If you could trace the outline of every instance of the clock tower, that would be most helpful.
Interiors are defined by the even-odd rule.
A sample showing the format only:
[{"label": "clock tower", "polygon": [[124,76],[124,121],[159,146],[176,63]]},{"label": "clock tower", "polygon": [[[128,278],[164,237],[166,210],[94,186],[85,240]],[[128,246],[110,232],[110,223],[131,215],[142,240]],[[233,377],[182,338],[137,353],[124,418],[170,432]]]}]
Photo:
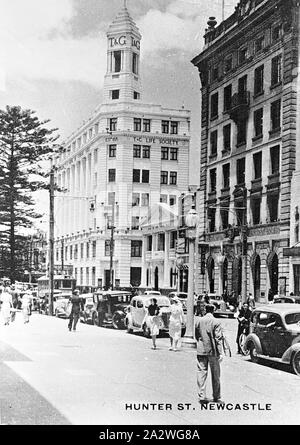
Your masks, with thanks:
[{"label": "clock tower", "polygon": [[104,82],[104,102],[107,103],[140,100],[141,96],[140,61],[140,47],[141,35],[138,28],[129,13],[126,4],[124,0],[124,5],[110,26],[107,33],[107,70]]}]

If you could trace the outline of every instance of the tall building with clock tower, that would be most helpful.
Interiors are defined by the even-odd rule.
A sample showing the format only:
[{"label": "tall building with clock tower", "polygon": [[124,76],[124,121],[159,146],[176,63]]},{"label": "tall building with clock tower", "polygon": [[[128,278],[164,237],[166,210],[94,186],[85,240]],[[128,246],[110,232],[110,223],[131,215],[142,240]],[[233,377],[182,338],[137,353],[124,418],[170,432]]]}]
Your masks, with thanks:
[{"label": "tall building with clock tower", "polygon": [[[163,265],[170,241],[168,237],[158,240],[154,235],[149,244],[143,245],[140,223],[148,214],[150,208],[157,203],[167,204],[176,209],[179,195],[188,190],[189,174],[190,112],[182,107],[177,109],[164,108],[159,104],[151,104],[142,102],[141,55],[141,35],[125,4],[109,27],[107,34],[107,67],[103,89],[103,101],[94,112],[64,143],[64,149],[54,160],[56,183],[64,192],[59,193],[55,201],[55,264],[71,265],[79,287],[86,290],[97,287],[114,288],[144,285],[149,287],[170,288],[170,277],[174,277],[175,259],[167,259],[168,271]],[[157,260],[154,265],[153,258]]]}]

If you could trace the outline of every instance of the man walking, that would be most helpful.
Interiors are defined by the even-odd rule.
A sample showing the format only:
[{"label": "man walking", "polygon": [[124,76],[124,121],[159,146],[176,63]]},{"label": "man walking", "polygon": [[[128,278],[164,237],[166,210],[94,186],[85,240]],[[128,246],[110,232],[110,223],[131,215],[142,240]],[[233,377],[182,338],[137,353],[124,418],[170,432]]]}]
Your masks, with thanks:
[{"label": "man walking", "polygon": [[80,294],[78,289],[74,290],[73,295],[70,300],[70,301],[72,305],[68,326],[69,331],[71,331],[73,325],[73,331],[76,331],[76,326],[79,319],[81,309],[82,311],[83,309],[83,305],[81,297],[80,299]]},{"label": "man walking", "polygon": [[197,380],[199,400],[200,403],[206,403],[210,401],[206,398],[206,383],[208,371],[208,365],[210,365],[212,378],[213,400],[215,402],[223,403],[221,399],[220,382],[220,363],[223,358],[223,334],[220,322],[214,318],[213,314],[215,307],[211,304],[206,304],[206,314],[202,317],[196,317],[195,328],[195,337],[197,341],[197,365],[198,369],[197,376]]}]

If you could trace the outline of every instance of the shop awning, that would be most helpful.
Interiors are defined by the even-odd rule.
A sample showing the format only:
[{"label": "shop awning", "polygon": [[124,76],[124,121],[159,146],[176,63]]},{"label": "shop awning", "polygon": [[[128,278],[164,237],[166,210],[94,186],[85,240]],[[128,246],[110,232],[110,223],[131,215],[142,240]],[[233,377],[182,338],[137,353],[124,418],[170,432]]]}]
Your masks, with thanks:
[{"label": "shop awning", "polygon": [[283,256],[300,257],[300,241],[293,246],[288,248],[283,248]]}]

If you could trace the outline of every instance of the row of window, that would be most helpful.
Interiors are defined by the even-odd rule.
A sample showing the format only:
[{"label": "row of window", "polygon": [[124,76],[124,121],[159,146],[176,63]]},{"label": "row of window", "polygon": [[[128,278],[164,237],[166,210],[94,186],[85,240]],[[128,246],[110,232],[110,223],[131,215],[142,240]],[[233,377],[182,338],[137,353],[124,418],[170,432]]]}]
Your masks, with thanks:
[{"label": "row of window", "polygon": [[[146,241],[146,251],[152,251],[152,250],[154,246],[154,250],[161,251],[165,251],[166,245],[166,240],[165,233],[160,233],[156,235],[156,246],[153,245],[154,240],[152,235],[147,236]],[[169,244],[169,248],[173,250],[176,246],[177,236],[177,231],[172,231],[171,233],[170,231]]]},{"label": "row of window", "polygon": [[[150,181],[150,170],[147,170],[133,169],[133,182],[136,183],[149,183]],[[169,184],[170,185],[177,185],[177,172],[175,172],[161,171],[161,181],[160,183],[165,185]],[[116,169],[108,169],[108,182],[116,182]]]},{"label": "row of window", "polygon": [[[281,130],[281,99],[278,99],[270,104],[270,127],[269,134],[271,136]],[[263,137],[264,123],[264,109],[261,107],[253,111],[253,141],[259,140]],[[236,144],[238,146],[247,142],[247,119],[242,119],[237,122],[236,131]],[[228,124],[223,127],[223,144],[222,151],[227,152],[231,150],[231,133],[232,135],[231,124]],[[214,157],[217,156],[218,150],[218,130],[215,130],[210,133],[210,156]]]},{"label": "row of window", "polygon": [[[109,95],[110,99],[112,100],[116,100],[120,99],[120,90],[118,89],[114,89],[116,90],[110,90]],[[141,97],[139,92],[135,91],[133,93],[133,99],[135,100],[139,100]]]},{"label": "row of window", "polygon": [[[109,55],[109,71],[112,73],[119,73],[125,68],[124,66],[124,62],[125,52],[121,50],[115,50],[117,51],[112,51]],[[136,52],[132,52],[131,65],[131,69],[133,74],[138,75],[139,73],[139,56]]]},{"label": "row of window", "polygon": [[[96,268],[94,267],[91,268],[91,283],[90,282],[90,268],[86,266],[85,271],[85,283],[88,287],[91,284],[92,287],[96,286]],[[83,279],[84,269],[82,266],[79,270],[80,275],[78,277],[78,269],[76,268],[74,268],[74,276],[77,282],[78,283],[82,285],[83,283]]]},{"label": "row of window", "polygon": [[[147,145],[135,145],[137,144],[133,145],[133,157],[136,158],[150,159],[150,155],[151,147]],[[161,150],[161,159],[164,160],[172,160],[177,161],[178,159],[178,148],[176,147],[162,147]],[[115,158],[117,153],[117,144],[113,144],[108,146],[108,154],[110,158]]]},{"label": "row of window", "polygon": [[[271,59],[271,89],[281,84],[282,80],[282,55],[280,54]],[[254,70],[254,97],[264,94],[264,65],[262,64]],[[232,105],[232,84],[228,84],[223,91],[223,111],[226,112],[231,109]],[[210,118],[215,120],[218,116],[219,112],[219,93],[217,92],[211,95],[210,106]],[[246,99],[248,76],[244,75],[238,79],[238,90],[237,92],[240,100]]]},{"label": "row of window", "polygon": [[[133,131],[140,132],[151,132],[151,120],[149,119],[133,118]],[[177,135],[179,127],[179,122],[177,121],[162,120],[161,125],[161,132],[164,134],[170,134]],[[117,131],[118,118],[108,118],[108,127],[109,131],[114,132],[112,131]]]},{"label": "row of window", "polygon": [[[270,175],[274,175],[279,174],[280,164],[280,149],[279,144],[275,146],[270,148]],[[245,183],[246,160],[244,157],[236,160],[236,177],[235,184],[240,185]],[[258,180],[262,178],[262,153],[261,151],[254,154],[252,158],[253,166],[253,180]],[[224,189],[230,188],[230,162],[222,165],[222,185]],[[217,168],[210,169],[209,175],[210,179],[210,187],[209,189],[211,193],[216,192],[217,188],[217,170]]]},{"label": "row of window", "polygon": [[[261,52],[266,46],[266,37],[265,33],[261,33],[263,34],[258,35],[254,41],[255,42],[250,42],[242,46],[235,57],[236,60],[235,65],[241,65],[245,63],[249,58],[251,52],[257,54]],[[220,63],[212,67],[210,71],[210,78],[211,82],[218,80],[222,75],[223,73],[226,74],[230,72],[234,67],[234,58],[233,54],[230,54],[224,58],[224,64]],[[275,43],[279,41],[283,34],[282,24],[275,24],[272,29],[271,34],[271,42]],[[253,48],[249,47],[253,44]]]},{"label": "row of window", "polygon": [[56,249],[56,261],[59,261],[59,255],[63,256],[64,254],[64,260],[66,261],[76,259],[78,259],[79,248],[80,250],[80,256],[81,260],[85,255],[85,258],[95,258],[96,256],[96,250],[97,246],[96,241],[92,241],[90,244],[90,242],[82,243],[78,246],[77,244],[73,246],[65,246],[64,248]]}]

